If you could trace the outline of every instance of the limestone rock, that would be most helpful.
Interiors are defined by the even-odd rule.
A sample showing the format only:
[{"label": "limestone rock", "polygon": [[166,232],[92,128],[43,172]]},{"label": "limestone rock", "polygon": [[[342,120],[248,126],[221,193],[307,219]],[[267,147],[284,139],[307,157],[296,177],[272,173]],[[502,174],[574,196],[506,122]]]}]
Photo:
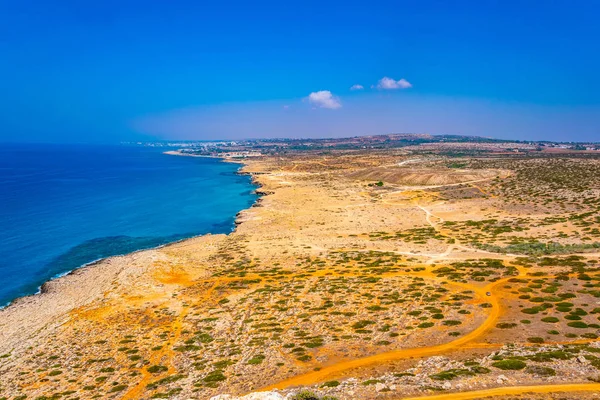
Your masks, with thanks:
[{"label": "limestone rock", "polygon": [[214,396],[209,399],[212,400],[284,400],[284,397],[280,394],[276,392],[255,392],[257,393],[252,393],[245,396],[240,397],[236,397],[226,394]]}]

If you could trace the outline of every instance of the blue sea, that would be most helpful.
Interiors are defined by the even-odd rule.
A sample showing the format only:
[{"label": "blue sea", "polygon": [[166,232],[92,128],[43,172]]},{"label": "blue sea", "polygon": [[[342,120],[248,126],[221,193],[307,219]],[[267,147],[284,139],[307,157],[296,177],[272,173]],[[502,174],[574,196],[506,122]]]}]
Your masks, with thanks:
[{"label": "blue sea", "polygon": [[135,146],[28,145],[0,145],[0,307],[18,297],[35,293],[43,282],[101,258],[153,247],[194,236],[209,233],[228,233],[232,231],[236,213],[252,205],[256,198],[250,177],[237,175],[238,165],[211,158],[181,157],[162,154],[165,149]]}]

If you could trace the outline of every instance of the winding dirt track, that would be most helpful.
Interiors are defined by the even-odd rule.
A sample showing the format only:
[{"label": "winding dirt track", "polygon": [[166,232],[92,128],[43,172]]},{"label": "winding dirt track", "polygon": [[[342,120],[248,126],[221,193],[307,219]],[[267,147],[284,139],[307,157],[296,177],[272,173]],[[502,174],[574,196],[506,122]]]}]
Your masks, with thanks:
[{"label": "winding dirt track", "polygon": [[[490,313],[483,323],[471,332],[453,341],[439,345],[396,350],[357,359],[340,362],[330,366],[326,366],[317,371],[313,371],[292,377],[263,388],[263,390],[280,389],[294,386],[309,385],[315,384],[326,380],[343,376],[347,371],[359,368],[392,361],[410,358],[437,355],[453,350],[480,337],[496,324],[501,312],[499,300],[494,291],[495,287],[516,276],[511,276],[489,284],[483,287],[470,284],[460,284],[467,290],[472,290],[482,298],[487,298],[491,306]],[[429,219],[434,215],[422,206],[417,206],[426,213],[428,223],[437,230],[438,226]],[[519,274],[515,277],[520,277],[526,275],[523,267],[517,267]],[[489,292],[490,296],[485,295]]]},{"label": "winding dirt track", "polygon": [[[524,277],[527,273],[522,266],[516,266],[519,275],[504,278],[483,287],[470,284],[460,284],[468,290],[472,290],[491,304],[490,313],[482,324],[467,334],[453,341],[439,345],[415,348],[396,350],[357,359],[339,362],[333,365],[325,366],[318,370],[295,376],[289,378],[266,387],[260,390],[284,389],[295,386],[310,386],[330,379],[346,377],[349,371],[360,368],[393,361],[411,358],[418,358],[446,353],[471,343],[482,336],[496,324],[501,312],[501,306],[497,295],[494,290],[496,286],[503,284],[512,278]],[[529,393],[548,393],[586,391],[600,391],[600,383],[576,383],[574,384],[565,384],[505,387],[473,391],[407,398],[404,400],[426,399],[430,400],[461,399],[472,399],[495,396],[514,395]],[[416,207],[425,212],[427,223],[437,231],[443,234],[439,226],[432,218],[443,221],[424,207],[416,203]],[[448,247],[447,251],[439,255],[435,259],[447,256],[456,248],[466,248],[455,240],[456,244]],[[484,179],[466,183],[470,184],[489,179]],[[515,255],[505,254],[504,257],[511,258]]]},{"label": "winding dirt track", "polygon": [[[345,361],[329,366],[324,367],[319,370],[292,377],[262,389],[267,390],[276,388],[281,389],[293,386],[310,385],[341,376],[346,372],[350,370],[382,363],[414,357],[421,357],[441,354],[455,349],[480,337],[488,330],[495,325],[500,313],[500,306],[497,296],[494,295],[493,288],[498,285],[505,283],[509,278],[505,278],[489,284],[484,287],[480,287],[464,284],[465,288],[473,291],[483,298],[485,298],[487,292],[491,292],[491,296],[487,297],[492,307],[490,308],[491,312],[483,323],[474,330],[463,336],[453,341],[439,345],[406,349],[396,350],[357,359]],[[518,277],[524,272],[520,270]]]},{"label": "winding dirt track", "polygon": [[600,392],[600,383],[588,383],[586,384],[561,384],[533,386],[524,386],[504,387],[465,392],[461,392],[455,393],[405,398],[400,398],[404,400],[459,400],[478,399],[488,397],[493,397],[511,395],[516,395],[534,393],[541,394],[567,392],[589,391]]}]

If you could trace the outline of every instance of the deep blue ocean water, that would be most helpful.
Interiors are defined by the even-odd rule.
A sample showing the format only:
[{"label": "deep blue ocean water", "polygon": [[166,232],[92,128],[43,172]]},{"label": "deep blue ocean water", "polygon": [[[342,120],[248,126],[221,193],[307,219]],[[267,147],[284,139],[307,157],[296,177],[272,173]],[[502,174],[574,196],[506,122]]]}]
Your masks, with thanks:
[{"label": "deep blue ocean water", "polygon": [[249,177],[235,174],[240,165],[209,158],[181,157],[162,154],[163,149],[129,146],[37,145],[0,145],[0,306],[18,297],[35,293],[43,282],[100,258],[127,253],[206,233],[229,233],[234,228],[235,213],[250,206],[257,199]]}]

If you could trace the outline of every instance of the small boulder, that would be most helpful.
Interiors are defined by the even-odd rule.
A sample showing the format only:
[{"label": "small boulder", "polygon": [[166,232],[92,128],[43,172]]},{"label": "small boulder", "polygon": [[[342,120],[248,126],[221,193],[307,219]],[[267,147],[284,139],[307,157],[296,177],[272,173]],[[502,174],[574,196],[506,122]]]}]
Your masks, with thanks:
[{"label": "small boulder", "polygon": [[376,391],[379,392],[387,388],[385,384],[381,383],[377,383],[375,386]]}]

